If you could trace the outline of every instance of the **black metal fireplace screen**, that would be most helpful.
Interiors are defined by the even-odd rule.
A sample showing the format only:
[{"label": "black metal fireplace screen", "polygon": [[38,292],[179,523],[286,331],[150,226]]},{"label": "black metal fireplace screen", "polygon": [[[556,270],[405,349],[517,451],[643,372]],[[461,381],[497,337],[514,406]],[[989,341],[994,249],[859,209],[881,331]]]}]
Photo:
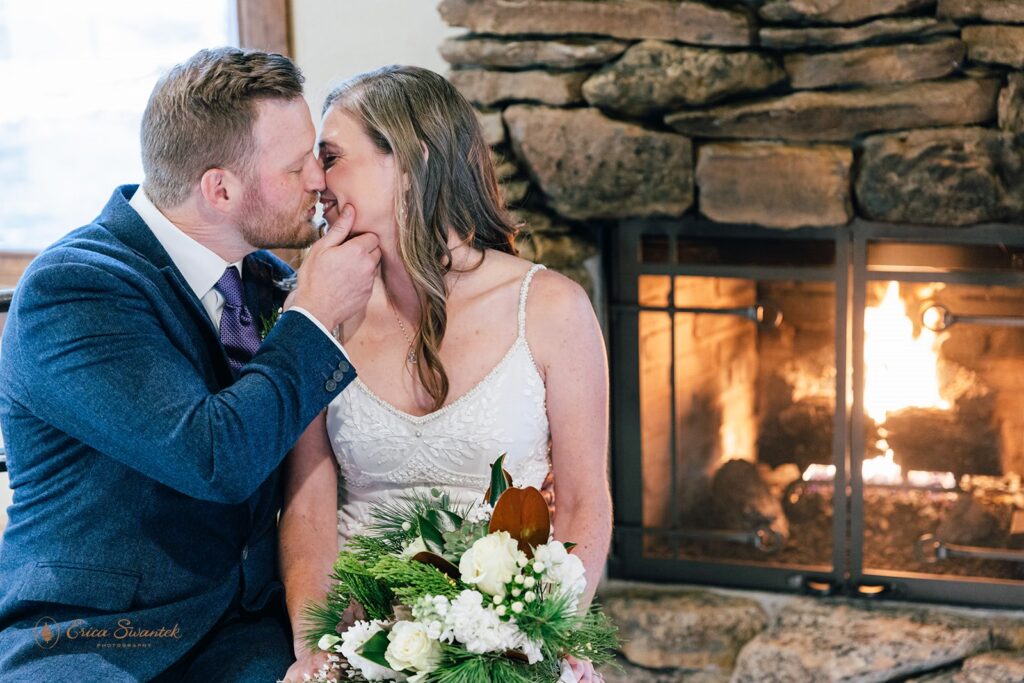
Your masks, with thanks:
[{"label": "black metal fireplace screen", "polygon": [[1024,232],[1020,226],[989,225],[958,229],[902,226],[857,221],[843,228],[781,231],[694,221],[633,221],[618,226],[604,253],[609,258],[613,389],[613,474],[617,521],[610,573],[615,577],[1001,606],[1024,606]]}]

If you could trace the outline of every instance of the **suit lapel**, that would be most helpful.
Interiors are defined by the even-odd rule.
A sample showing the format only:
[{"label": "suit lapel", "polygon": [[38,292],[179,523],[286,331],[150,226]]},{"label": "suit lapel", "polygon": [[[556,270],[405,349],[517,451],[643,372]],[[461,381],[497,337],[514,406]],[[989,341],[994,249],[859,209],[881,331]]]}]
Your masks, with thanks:
[{"label": "suit lapel", "polygon": [[179,319],[187,323],[183,325],[189,337],[188,342],[191,348],[204,349],[219,386],[228,386],[233,380],[229,365],[217,332],[203,307],[170,257],[145,223],[128,203],[138,186],[122,186],[118,187],[97,221],[104,226],[123,243],[158,269],[162,276],[163,289],[169,294],[165,302],[174,309]]}]

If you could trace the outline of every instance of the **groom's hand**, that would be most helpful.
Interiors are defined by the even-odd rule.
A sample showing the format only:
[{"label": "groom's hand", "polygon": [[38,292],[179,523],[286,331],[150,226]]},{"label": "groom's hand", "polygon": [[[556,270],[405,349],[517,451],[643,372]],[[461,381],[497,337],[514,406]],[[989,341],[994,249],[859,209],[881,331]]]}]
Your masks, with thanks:
[{"label": "groom's hand", "polygon": [[346,203],[339,218],[309,250],[298,272],[296,288],[286,304],[286,309],[294,306],[303,308],[319,320],[327,329],[332,330],[365,308],[371,293],[376,269],[381,256],[377,235],[366,233],[349,238],[355,218],[354,208]]}]

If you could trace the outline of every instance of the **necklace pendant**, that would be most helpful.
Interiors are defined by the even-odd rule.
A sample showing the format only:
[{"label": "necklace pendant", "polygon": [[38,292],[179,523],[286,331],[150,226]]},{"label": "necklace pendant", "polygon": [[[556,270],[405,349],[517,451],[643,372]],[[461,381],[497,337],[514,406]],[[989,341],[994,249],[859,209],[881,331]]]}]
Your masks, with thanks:
[{"label": "necklace pendant", "polygon": [[414,348],[410,348],[408,352],[407,358],[407,362],[412,365],[418,364],[417,356]]}]

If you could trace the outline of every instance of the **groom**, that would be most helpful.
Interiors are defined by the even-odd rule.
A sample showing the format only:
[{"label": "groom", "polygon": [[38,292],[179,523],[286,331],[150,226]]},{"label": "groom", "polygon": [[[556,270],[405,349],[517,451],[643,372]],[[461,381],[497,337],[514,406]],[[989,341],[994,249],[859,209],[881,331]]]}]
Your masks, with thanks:
[{"label": "groom", "polygon": [[[201,51],[162,79],[152,94],[141,125],[145,184],[118,187],[98,218],[41,253],[20,281],[4,332],[0,365],[0,424],[6,441],[13,501],[0,549],[0,681],[276,681],[294,660],[276,565],[276,517],[280,504],[278,469],[286,453],[313,418],[355,378],[355,372],[329,331],[360,310],[368,299],[379,252],[372,234],[345,240],[353,220],[352,210],[310,249],[288,303],[277,283],[291,271],[263,247],[306,247],[314,241],[313,208],[325,178],[313,151],[314,129],[302,93],[302,74],[280,55],[227,48]],[[259,334],[283,304],[286,309],[261,341]]]}]

